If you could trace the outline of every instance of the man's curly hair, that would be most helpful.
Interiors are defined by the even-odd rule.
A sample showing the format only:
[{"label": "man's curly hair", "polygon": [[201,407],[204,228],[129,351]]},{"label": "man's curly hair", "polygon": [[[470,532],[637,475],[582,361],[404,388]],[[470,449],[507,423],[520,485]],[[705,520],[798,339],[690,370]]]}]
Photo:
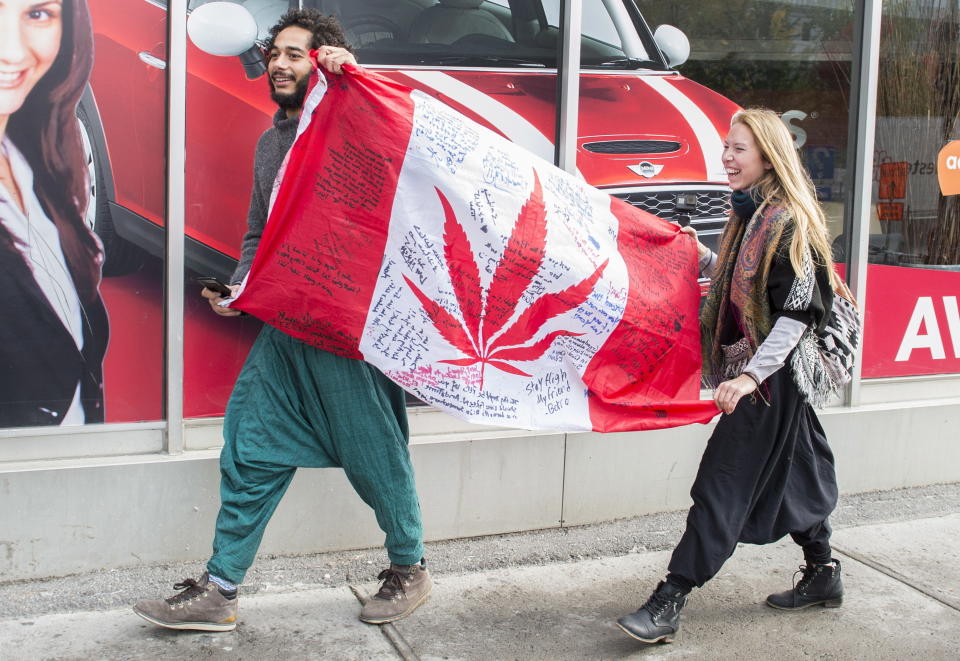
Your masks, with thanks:
[{"label": "man's curly hair", "polygon": [[352,46],[348,43],[342,27],[337,19],[332,15],[328,16],[315,9],[293,9],[284,14],[275,25],[270,28],[268,37],[264,45],[265,54],[268,54],[273,47],[277,35],[286,28],[293,26],[300,27],[312,33],[310,48],[315,49],[327,45],[345,48],[352,51]]}]

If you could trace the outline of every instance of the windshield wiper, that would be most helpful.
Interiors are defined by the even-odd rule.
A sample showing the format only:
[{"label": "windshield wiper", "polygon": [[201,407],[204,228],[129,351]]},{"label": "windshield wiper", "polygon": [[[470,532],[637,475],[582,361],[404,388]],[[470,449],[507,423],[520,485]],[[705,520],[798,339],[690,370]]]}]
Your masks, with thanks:
[{"label": "windshield wiper", "polygon": [[530,67],[545,68],[546,64],[535,60],[489,55],[454,55],[448,56],[433,57],[427,56],[421,58],[421,64],[432,65],[430,64],[443,65],[476,66]]},{"label": "windshield wiper", "polygon": [[627,57],[622,57],[602,61],[598,63],[586,63],[580,66],[587,68],[616,68],[633,70],[643,68],[651,67],[652,64],[655,67],[657,63],[651,60],[647,59]]}]

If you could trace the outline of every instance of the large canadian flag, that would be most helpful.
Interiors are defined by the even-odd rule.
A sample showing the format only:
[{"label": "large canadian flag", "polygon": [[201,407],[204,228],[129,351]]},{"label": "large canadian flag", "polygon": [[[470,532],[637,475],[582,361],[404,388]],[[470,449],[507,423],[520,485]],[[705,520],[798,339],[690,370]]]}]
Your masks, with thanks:
[{"label": "large canadian flag", "polygon": [[535,429],[619,431],[668,427],[709,420],[719,412],[712,401],[699,401],[700,360],[695,243],[674,226],[606,194],[520,148],[426,95],[354,66],[341,76],[320,74],[304,106],[296,140],[278,176],[269,217],[254,263],[234,304],[295,338],[337,354],[367,361],[422,401],[472,422]]}]

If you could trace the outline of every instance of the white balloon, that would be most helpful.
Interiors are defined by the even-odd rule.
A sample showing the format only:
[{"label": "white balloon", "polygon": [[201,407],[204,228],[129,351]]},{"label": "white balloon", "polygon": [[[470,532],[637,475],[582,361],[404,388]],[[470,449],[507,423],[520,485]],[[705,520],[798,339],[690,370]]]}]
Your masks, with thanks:
[{"label": "white balloon", "polygon": [[212,55],[227,56],[239,55],[253,46],[257,37],[257,23],[249,11],[242,6],[231,2],[211,2],[194,9],[189,16],[187,23],[187,31],[190,38],[198,48]]}]

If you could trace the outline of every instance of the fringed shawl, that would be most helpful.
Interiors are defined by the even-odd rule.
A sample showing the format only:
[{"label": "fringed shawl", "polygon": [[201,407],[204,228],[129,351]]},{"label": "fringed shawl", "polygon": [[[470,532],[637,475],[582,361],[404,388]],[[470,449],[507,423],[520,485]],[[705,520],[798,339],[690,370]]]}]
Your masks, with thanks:
[{"label": "fringed shawl", "polygon": [[[809,253],[804,260],[802,274],[796,274],[789,264],[789,251],[793,227],[792,217],[785,207],[765,201],[749,220],[744,220],[732,213],[722,240],[714,280],[701,313],[704,382],[709,387],[716,387],[723,380],[725,371],[723,345],[742,336],[747,343],[744,366],[771,331],[776,314],[786,314],[810,324],[790,357],[790,367],[793,378],[804,398],[815,406],[822,406],[833,392],[815,348],[816,333],[822,330],[832,305],[833,295],[826,266],[816,266]],[[777,310],[771,310],[770,277],[776,261],[778,274],[789,273],[786,287],[778,277],[781,307]]]},{"label": "fringed shawl", "polygon": [[750,219],[745,220],[732,213],[722,239],[713,283],[701,312],[701,321],[704,379],[708,386],[716,387],[722,379],[723,363],[722,340],[726,329],[736,325],[748,344],[748,360],[770,332],[772,323],[767,291],[767,279],[771,264],[791,219],[790,213],[783,207],[764,202]]}]

